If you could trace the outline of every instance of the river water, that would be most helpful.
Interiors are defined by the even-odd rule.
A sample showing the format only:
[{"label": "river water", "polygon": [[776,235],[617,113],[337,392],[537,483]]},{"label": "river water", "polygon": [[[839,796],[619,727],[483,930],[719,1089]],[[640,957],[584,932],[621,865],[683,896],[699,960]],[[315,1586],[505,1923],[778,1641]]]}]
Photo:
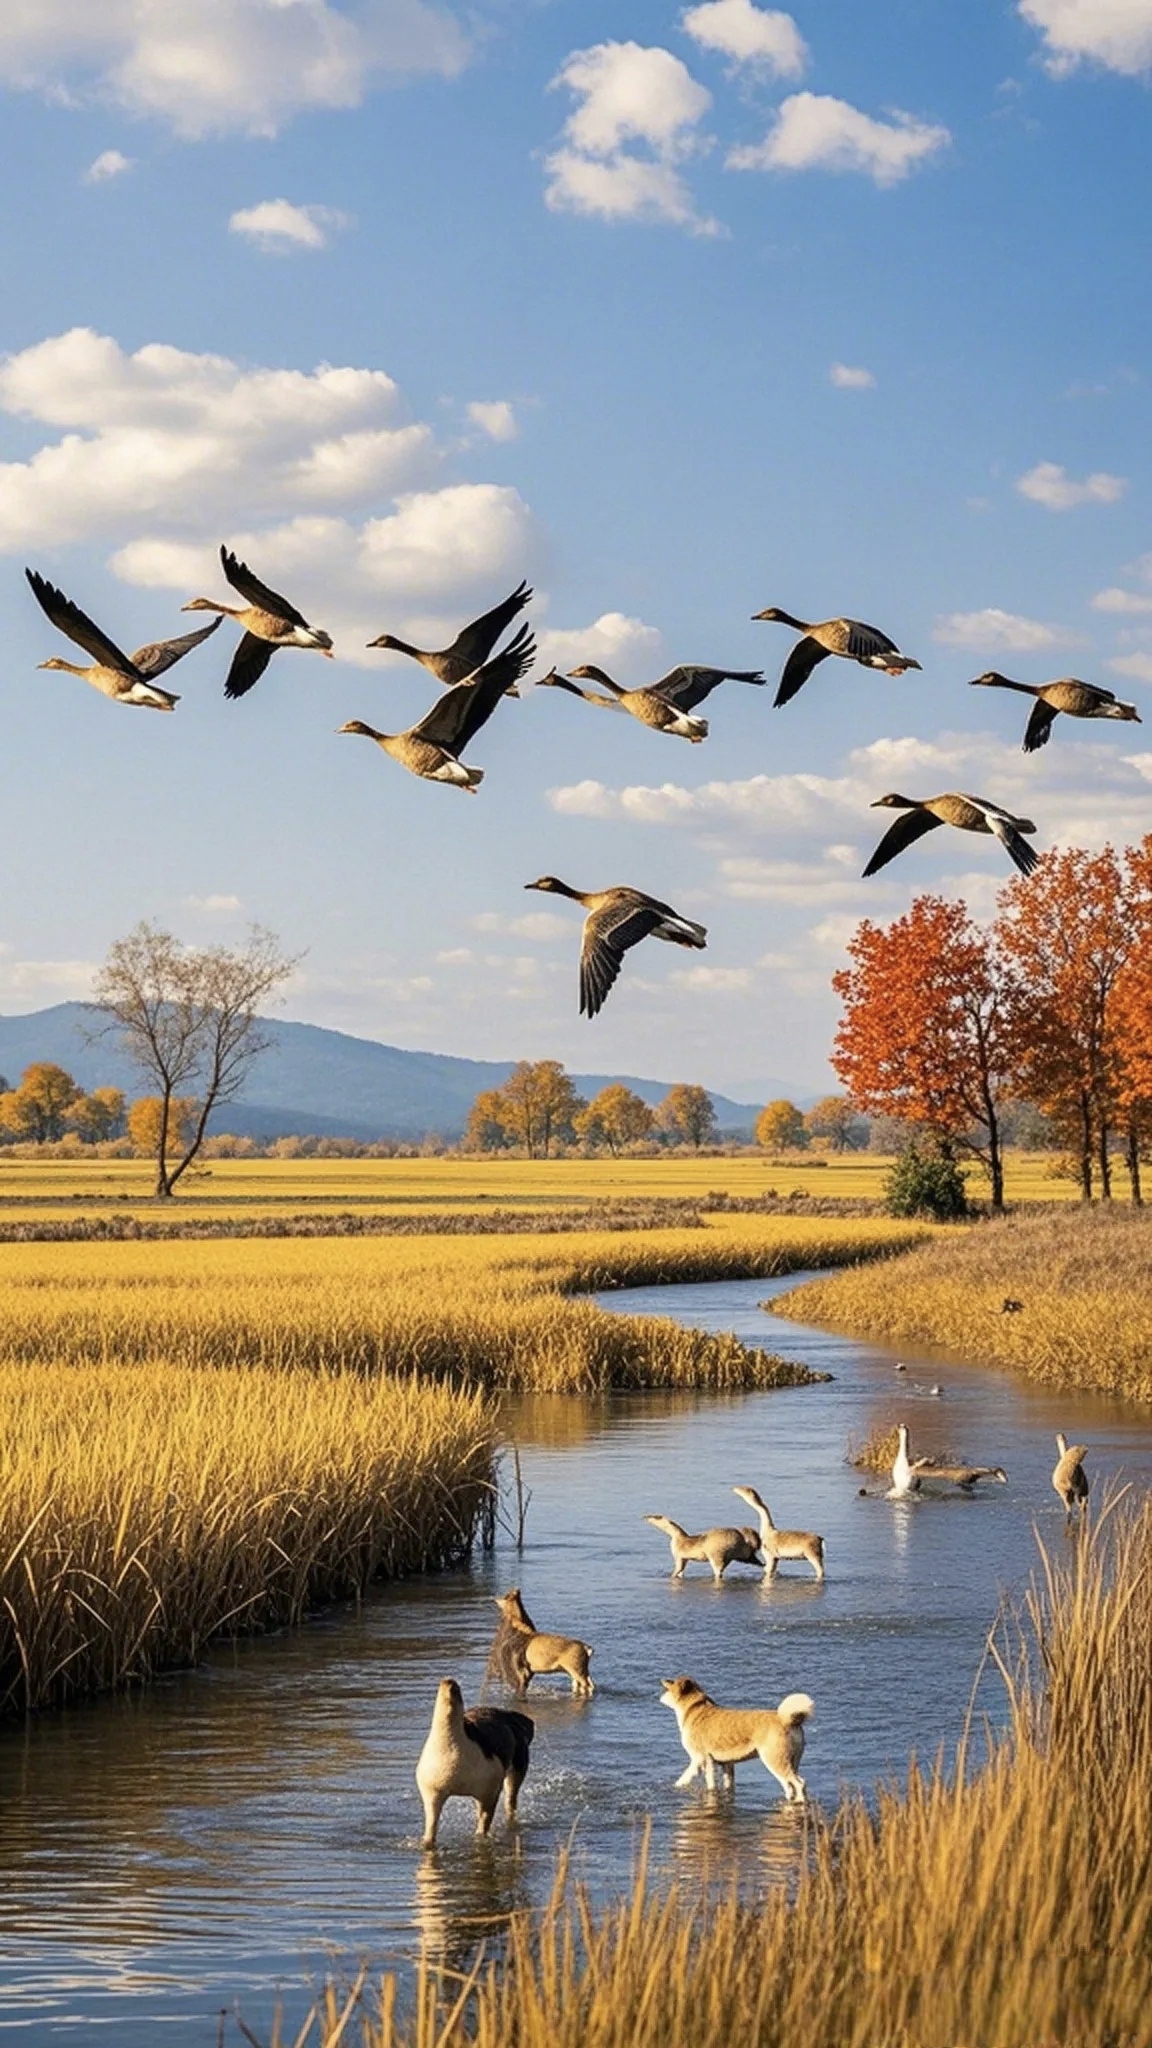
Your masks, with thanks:
[{"label": "river water", "polygon": [[[723,1702],[771,1704],[796,1689],[816,1700],[803,1769],[811,1798],[827,1810],[846,1786],[866,1788],[957,1737],[1000,1595],[1028,1578],[1038,1533],[1057,1548],[1069,1540],[1050,1481],[1056,1428],[1091,1445],[1091,1479],[1152,1481],[1152,1414],[1086,1395],[1060,1396],[944,1358],[908,1355],[901,1375],[892,1352],[766,1316],[757,1304],[797,1278],[614,1292],[605,1308],[663,1314],[760,1343],[834,1374],[829,1384],[759,1395],[525,1398],[508,1409],[530,1494],[523,1556],[508,1538],[472,1568],[379,1590],[360,1609],[335,1611],[298,1631],[217,1650],[200,1669],[162,1680],[136,1695],[44,1715],[0,1736],[0,2029],[16,2044],[52,2043],[101,2026],[117,2048],[210,2048],[225,2008],[265,2036],[277,1996],[298,2023],[312,1983],[367,1963],[406,1970],[421,1952],[458,1966],[516,1910],[546,1897],[557,1847],[572,1838],[576,1869],[600,1898],[626,1887],[646,1823],[654,1866],[686,1880],[755,1883],[790,1870],[800,1821],[758,1763],[741,1767],[735,1801],[672,1785],[685,1763],[672,1715],[657,1703],[661,1679],[688,1671]],[[470,1701],[481,1690],[499,1590],[518,1582],[535,1622],[594,1643],[595,1699],[572,1701],[565,1680],[536,1681],[530,1704],[538,1729],[517,1832],[498,1820],[487,1844],[471,1840],[472,1806],[450,1802],[436,1853],[423,1856],[413,1771],[440,1676],[458,1675]],[[640,1517],[662,1511],[691,1529],[746,1519],[731,1485],[756,1485],[782,1524],[816,1529],[826,1537],[828,1580],[817,1586],[806,1567],[785,1565],[773,1586],[738,1565],[719,1588],[701,1566],[673,1584],[666,1541]],[[892,1504],[844,1462],[848,1439],[904,1418],[915,1449],[1006,1466],[1010,1483],[972,1497]],[[994,1718],[1002,1707],[995,1678],[984,1675],[978,1704]]]}]

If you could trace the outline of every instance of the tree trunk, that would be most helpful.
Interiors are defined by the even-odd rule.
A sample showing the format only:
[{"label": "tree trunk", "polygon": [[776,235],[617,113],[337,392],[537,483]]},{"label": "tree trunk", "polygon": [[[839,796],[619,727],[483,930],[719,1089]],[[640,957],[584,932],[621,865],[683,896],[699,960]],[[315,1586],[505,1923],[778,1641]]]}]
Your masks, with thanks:
[{"label": "tree trunk", "polygon": [[1081,1135],[1079,1165],[1081,1199],[1090,1203],[1093,1197],[1093,1168],[1091,1114],[1089,1103],[1082,1097],[1080,1107]]},{"label": "tree trunk", "polygon": [[1112,1201],[1111,1171],[1111,1163],[1109,1151],[1109,1128],[1106,1118],[1101,1113],[1098,1136],[1098,1151],[1101,1198],[1106,1201]]},{"label": "tree trunk", "polygon": [[155,1197],[161,1199],[171,1199],[173,1192],[167,1166],[167,1150],[168,1122],[171,1097],[171,1089],[166,1089],[161,1099],[157,1160],[157,1177],[155,1189]]},{"label": "tree trunk", "polygon": [[991,1206],[994,1212],[1002,1212],[1004,1207],[1004,1179],[1003,1156],[998,1123],[993,1114],[989,1121],[989,1137],[988,1162],[991,1185]]},{"label": "tree trunk", "polygon": [[1126,1165],[1130,1181],[1131,1199],[1134,1206],[1143,1206],[1139,1134],[1135,1117],[1128,1127],[1126,1147]]}]

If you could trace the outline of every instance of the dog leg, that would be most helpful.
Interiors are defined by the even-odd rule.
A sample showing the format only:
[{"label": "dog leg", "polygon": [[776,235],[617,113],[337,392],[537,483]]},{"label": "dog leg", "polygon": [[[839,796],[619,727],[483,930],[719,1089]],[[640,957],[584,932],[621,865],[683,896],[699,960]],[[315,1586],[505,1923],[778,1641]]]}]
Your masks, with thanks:
[{"label": "dog leg", "polygon": [[518,1795],[524,1781],[525,1772],[512,1767],[508,1772],[504,1781],[505,1805],[506,1817],[509,1822],[515,1821],[517,1815]]},{"label": "dog leg", "polygon": [[709,1754],[704,1761],[704,1772],[706,1786],[709,1792],[715,1790],[715,1767],[713,1757]]},{"label": "dog leg", "polygon": [[429,1849],[435,1845],[439,1821],[447,1795],[439,1791],[428,1793],[422,1791],[421,1795],[424,1807],[425,1825],[422,1846]]},{"label": "dog leg", "polygon": [[476,1833],[478,1837],[484,1837],[488,1835],[496,1810],[499,1798],[499,1786],[488,1805],[477,1800],[478,1816]]},{"label": "dog leg", "polygon": [[700,1769],[702,1759],[693,1756],[687,1768],[675,1782],[676,1789],[685,1787],[693,1781]]}]

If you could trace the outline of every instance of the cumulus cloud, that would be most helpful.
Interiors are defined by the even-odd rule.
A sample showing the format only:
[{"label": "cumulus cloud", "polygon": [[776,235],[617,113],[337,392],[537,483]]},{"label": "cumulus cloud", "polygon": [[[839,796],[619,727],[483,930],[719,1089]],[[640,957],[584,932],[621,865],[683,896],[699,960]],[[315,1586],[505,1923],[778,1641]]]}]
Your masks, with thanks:
[{"label": "cumulus cloud", "polygon": [[1063,512],[1088,504],[1113,504],[1123,496],[1128,486],[1127,478],[1105,472],[1092,473],[1080,481],[1070,476],[1062,465],[1046,461],[1037,464],[1017,479],[1016,488],[1021,495],[1053,512]]},{"label": "cumulus cloud", "polygon": [[1070,637],[1062,628],[1008,612],[996,606],[975,611],[954,613],[937,619],[932,637],[942,645],[979,652],[1037,652],[1067,642]]},{"label": "cumulus cloud", "polygon": [[232,213],[228,222],[229,231],[249,239],[266,253],[283,254],[298,250],[319,250],[326,247],[332,234],[348,225],[348,216],[338,210],[322,205],[298,205],[281,198],[261,202]]},{"label": "cumulus cloud", "polygon": [[469,46],[464,32],[448,10],[423,0],[211,0],[44,0],[10,0],[0,14],[0,79],[19,88],[41,91],[66,104],[97,100],[160,119],[185,139],[228,131],[270,137],[301,110],[352,108],[378,83],[419,74],[456,75],[467,61]]},{"label": "cumulus cloud", "polygon": [[1131,591],[1114,586],[1097,592],[1091,600],[1092,607],[1102,612],[1114,614],[1129,615],[1152,613],[1152,594]]},{"label": "cumulus cloud", "polygon": [[1152,0],[1020,0],[1019,11],[1024,20],[1041,32],[1046,46],[1048,69],[1056,76],[1068,74],[1086,60],[1132,77],[1152,71]]},{"label": "cumulus cloud", "polygon": [[1109,665],[1114,673],[1143,682],[1152,683],[1152,653],[1139,651],[1111,658]]},{"label": "cumulus cloud", "polygon": [[726,995],[743,991],[752,986],[754,977],[750,969],[719,966],[698,965],[687,969],[675,969],[668,976],[669,981],[693,994],[714,995]]},{"label": "cumulus cloud", "polygon": [[107,149],[97,156],[82,175],[81,182],[88,185],[103,183],[122,175],[132,169],[135,161],[116,149]]},{"label": "cumulus cloud", "polygon": [[803,92],[787,98],[777,112],[775,123],[761,143],[733,148],[726,159],[729,169],[745,170],[857,172],[869,176],[880,188],[895,185],[952,141],[948,128],[923,122],[911,114],[894,109],[890,121],[877,120],[842,100],[831,96]]},{"label": "cumulus cloud", "polygon": [[111,338],[82,327],[34,345],[0,362],[0,410],[66,431],[23,461],[0,464],[0,550],[116,535],[155,518],[162,526],[197,530],[262,513],[345,505],[404,488],[433,471],[437,451],[428,425],[403,423],[398,387],[380,370],[322,365],[312,372],[243,368],[225,357],[192,353],[154,342],[129,355]]},{"label": "cumulus cloud", "polygon": [[560,146],[545,159],[545,202],[551,210],[573,212],[616,222],[628,220],[672,223],[706,235],[720,232],[717,223],[700,216],[679,166],[702,147],[697,130],[712,101],[708,92],[692,78],[684,63],[663,47],[611,42],[572,53],[551,82],[551,89],[566,87],[577,102],[564,126]]},{"label": "cumulus cloud", "polygon": [[202,896],[190,893],[185,899],[187,906],[194,911],[205,915],[236,913],[242,908],[241,898],[235,894],[214,893]]},{"label": "cumulus cloud", "polygon": [[703,48],[728,56],[734,61],[782,78],[800,78],[810,55],[793,17],[783,11],[758,8],[749,0],[704,0],[704,4],[689,7],[681,16],[681,25],[685,32]]},{"label": "cumulus cloud", "polygon": [[833,386],[839,389],[862,390],[875,388],[877,380],[874,374],[863,366],[852,366],[839,362],[835,362],[830,366],[829,379]]},{"label": "cumulus cloud", "polygon": [[658,630],[639,619],[617,612],[602,613],[589,627],[570,629],[543,629],[537,635],[540,660],[545,670],[554,666],[563,674],[576,666],[594,662],[617,680],[631,685],[654,681],[663,637]]},{"label": "cumulus cloud", "polygon": [[509,400],[474,401],[467,406],[467,418],[490,438],[497,442],[509,442],[517,437],[519,429],[514,407]]}]

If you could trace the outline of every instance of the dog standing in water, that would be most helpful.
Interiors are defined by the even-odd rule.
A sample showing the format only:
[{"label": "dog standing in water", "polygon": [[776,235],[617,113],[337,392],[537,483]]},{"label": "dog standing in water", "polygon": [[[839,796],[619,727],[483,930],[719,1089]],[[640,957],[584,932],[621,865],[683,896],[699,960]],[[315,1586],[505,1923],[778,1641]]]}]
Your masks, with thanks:
[{"label": "dog standing in water", "polygon": [[727,1788],[734,1788],[736,1764],[756,1756],[779,1781],[789,1802],[806,1803],[805,1781],[797,1773],[805,1745],[803,1723],[815,1712],[812,1700],[803,1693],[788,1694],[775,1709],[729,1709],[718,1706],[691,1677],[683,1676],[665,1681],[660,1700],[676,1714],[682,1744],[690,1759],[688,1767],[676,1781],[677,1788],[688,1785],[702,1769],[709,1791],[715,1787],[715,1765],[719,1765]]},{"label": "dog standing in water", "polygon": [[589,1674],[589,1661],[593,1653],[592,1647],[580,1640],[537,1630],[524,1606],[519,1589],[512,1589],[495,1602],[502,1618],[489,1668],[496,1666],[522,1694],[526,1692],[533,1676],[564,1672],[570,1677],[573,1695],[591,1697],[596,1688]]},{"label": "dog standing in water", "polygon": [[478,1806],[477,1835],[487,1835],[503,1788],[508,1821],[515,1819],[519,1791],[527,1773],[535,1725],[531,1718],[514,1710],[486,1707],[465,1710],[460,1685],[453,1679],[444,1679],[439,1684],[430,1730],[416,1767],[416,1778],[424,1809],[425,1822],[423,1847],[434,1847],[442,1809],[450,1796],[473,1798]]},{"label": "dog standing in water", "polygon": [[759,1530],[749,1527],[717,1527],[695,1534],[689,1533],[672,1519],[662,1515],[644,1515],[643,1520],[657,1528],[669,1539],[673,1564],[672,1578],[681,1580],[687,1562],[702,1562],[710,1565],[715,1583],[719,1583],[729,1565],[738,1562],[762,1566],[766,1561],[761,1553]]}]

